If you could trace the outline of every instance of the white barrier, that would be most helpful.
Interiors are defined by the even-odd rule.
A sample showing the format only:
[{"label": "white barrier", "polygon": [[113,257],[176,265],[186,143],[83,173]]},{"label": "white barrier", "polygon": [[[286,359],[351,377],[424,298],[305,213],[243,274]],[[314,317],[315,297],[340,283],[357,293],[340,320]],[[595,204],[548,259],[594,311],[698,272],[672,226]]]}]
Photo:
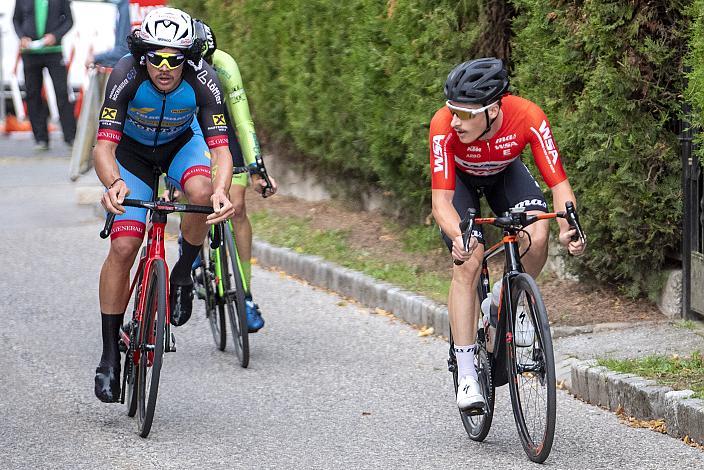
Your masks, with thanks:
[{"label": "white barrier", "polygon": [[72,182],[77,180],[79,176],[89,171],[92,167],[92,149],[95,143],[98,125],[98,116],[100,107],[104,98],[105,88],[109,74],[108,70],[101,68],[93,68],[88,73],[88,83],[84,90],[79,118],[77,124],[77,129],[69,166],[69,176]]}]

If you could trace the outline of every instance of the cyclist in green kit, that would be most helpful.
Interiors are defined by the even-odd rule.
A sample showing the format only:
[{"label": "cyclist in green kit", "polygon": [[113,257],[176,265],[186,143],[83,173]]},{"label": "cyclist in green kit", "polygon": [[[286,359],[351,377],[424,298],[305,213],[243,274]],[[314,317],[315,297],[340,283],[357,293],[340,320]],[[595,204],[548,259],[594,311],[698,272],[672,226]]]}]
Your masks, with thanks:
[{"label": "cyclist in green kit", "polygon": [[[256,168],[263,165],[260,149],[250,112],[248,102],[237,63],[229,54],[217,48],[215,36],[210,27],[201,20],[194,19],[194,35],[204,41],[203,59],[211,65],[216,72],[226,98],[225,122],[228,122],[228,135],[234,166],[246,166]],[[252,228],[246,212],[245,201],[245,192],[249,181],[247,173],[233,175],[229,196],[235,210],[232,220],[237,247],[244,272],[246,286],[251,289],[251,272]],[[252,299],[251,290],[245,293],[248,329],[250,333],[256,332],[264,326],[264,321],[258,306]],[[252,174],[252,184],[257,192],[267,195],[273,195],[278,188],[274,178],[270,177],[271,187],[258,174]],[[196,260],[195,268],[201,260]]]}]

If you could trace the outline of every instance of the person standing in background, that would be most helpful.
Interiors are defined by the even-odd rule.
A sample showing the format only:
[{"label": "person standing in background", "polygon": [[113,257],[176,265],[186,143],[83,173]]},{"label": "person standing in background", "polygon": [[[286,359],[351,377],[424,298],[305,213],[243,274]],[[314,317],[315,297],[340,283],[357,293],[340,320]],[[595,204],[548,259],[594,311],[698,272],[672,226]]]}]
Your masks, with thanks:
[{"label": "person standing in background", "polygon": [[111,50],[93,55],[91,53],[86,61],[87,68],[96,65],[112,68],[121,58],[129,53],[127,46],[126,38],[131,32],[131,24],[129,8],[129,0],[108,0],[107,3],[115,4],[117,8],[117,14],[115,30],[115,39],[114,46]]},{"label": "person standing in background", "polygon": [[69,100],[67,86],[67,74],[62,51],[61,40],[73,25],[73,20],[69,0],[16,0],[13,18],[14,28],[20,40],[21,55],[23,62],[27,107],[33,134],[39,150],[49,150],[48,115],[46,106],[42,104],[43,69],[47,68],[51,77],[55,91],[64,140],[68,145],[72,145],[77,128],[72,105]]}]

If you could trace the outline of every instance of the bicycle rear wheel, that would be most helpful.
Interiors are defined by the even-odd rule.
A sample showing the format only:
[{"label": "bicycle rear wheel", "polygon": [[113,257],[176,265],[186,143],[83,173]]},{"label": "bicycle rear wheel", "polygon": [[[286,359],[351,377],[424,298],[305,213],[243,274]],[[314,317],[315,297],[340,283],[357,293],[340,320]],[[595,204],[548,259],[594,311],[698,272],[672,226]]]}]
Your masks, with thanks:
[{"label": "bicycle rear wheel", "polygon": [[227,337],[226,336],[225,310],[223,305],[218,305],[216,293],[216,284],[214,264],[214,259],[210,256],[212,252],[204,246],[201,250],[201,256],[202,264],[200,268],[193,271],[194,286],[198,296],[203,298],[205,305],[206,317],[208,318],[211,331],[216,347],[221,351],[225,350]]},{"label": "bicycle rear wheel", "polygon": [[141,437],[147,437],[151,429],[157,398],[161,367],[163,358],[166,321],[166,269],[163,260],[155,260],[151,265],[148,280],[146,303],[140,327],[140,338],[138,346],[140,355],[138,365],[137,388],[137,406],[139,421],[139,433]]},{"label": "bicycle rear wheel", "polygon": [[239,259],[233,235],[229,224],[225,224],[223,232],[225,242],[222,247],[220,256],[223,287],[225,294],[225,308],[229,316],[235,351],[240,363],[241,367],[246,368],[249,362],[249,348],[247,318],[245,300],[245,295],[239,263]]},{"label": "bicycle rear wheel", "polygon": [[522,273],[511,279],[511,304],[515,319],[507,317],[508,338],[506,346],[508,379],[514,417],[523,448],[531,461],[541,463],[547,459],[553,443],[556,415],[556,403],[555,370],[552,341],[546,309],[536,283],[528,274]]}]

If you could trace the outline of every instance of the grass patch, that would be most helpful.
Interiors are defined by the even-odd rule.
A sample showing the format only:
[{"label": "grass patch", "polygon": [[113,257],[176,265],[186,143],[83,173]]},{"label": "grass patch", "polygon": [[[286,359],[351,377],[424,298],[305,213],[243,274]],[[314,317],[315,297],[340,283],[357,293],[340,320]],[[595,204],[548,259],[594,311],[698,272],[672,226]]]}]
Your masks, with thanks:
[{"label": "grass patch", "polygon": [[[425,270],[420,266],[397,262],[387,262],[369,253],[353,250],[347,242],[350,233],[343,230],[320,230],[311,228],[310,218],[287,217],[275,215],[269,211],[259,211],[250,214],[250,219],[257,237],[274,244],[292,249],[297,252],[320,256],[345,267],[362,272],[372,277],[424,295],[441,302],[446,302],[450,281],[446,273],[442,274]],[[420,231],[413,229],[408,238],[415,241],[408,246],[407,251],[415,253],[437,249],[437,241],[429,248],[425,248],[429,238],[426,233],[431,231],[426,227],[419,227]],[[404,232],[404,238],[408,232]]]},{"label": "grass patch", "polygon": [[599,364],[617,372],[628,373],[655,380],[661,384],[669,386],[677,390],[692,389],[695,393],[695,398],[704,398],[704,359],[700,351],[696,351],[689,358],[676,355],[670,356],[648,356],[643,358],[622,360],[608,359],[598,359]]},{"label": "grass patch", "polygon": [[696,327],[695,322],[691,320],[682,320],[675,322],[674,325],[679,328],[690,330],[694,330]]}]

